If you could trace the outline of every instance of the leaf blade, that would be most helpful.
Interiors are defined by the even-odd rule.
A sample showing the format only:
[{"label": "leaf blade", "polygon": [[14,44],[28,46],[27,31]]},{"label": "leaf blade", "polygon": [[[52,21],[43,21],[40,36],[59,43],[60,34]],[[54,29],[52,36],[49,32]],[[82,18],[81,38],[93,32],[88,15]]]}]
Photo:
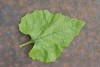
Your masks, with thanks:
[{"label": "leaf blade", "polygon": [[38,10],[32,13],[33,14],[28,14],[23,17],[20,24],[19,25],[19,29],[22,33],[30,35],[32,39],[31,38],[31,43],[34,43],[35,44],[31,51],[29,52],[29,56],[34,60],[38,60],[46,63],[55,61],[61,54],[65,47],[69,46],[71,41],[72,41],[75,36],[78,35],[78,34],[81,29],[85,24],[85,22],[74,18],[70,18],[61,14],[62,13],[54,13],[56,14],[50,13],[50,12],[46,10],[42,11],[43,10]]}]

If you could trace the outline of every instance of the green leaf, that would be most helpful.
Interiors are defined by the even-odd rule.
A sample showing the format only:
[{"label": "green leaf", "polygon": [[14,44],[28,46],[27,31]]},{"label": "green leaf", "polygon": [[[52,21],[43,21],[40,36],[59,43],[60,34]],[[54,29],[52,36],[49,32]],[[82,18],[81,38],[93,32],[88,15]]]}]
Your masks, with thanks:
[{"label": "green leaf", "polygon": [[25,16],[21,18],[21,23],[19,25],[19,30],[23,33],[31,36],[31,41],[30,41],[26,43],[21,45],[20,47],[22,47],[29,44],[30,43],[34,45],[32,49],[30,50],[29,55],[33,60],[38,60],[42,62],[45,62],[46,63],[55,61],[61,54],[65,47],[67,47],[71,44],[70,43],[77,34],[78,36],[78,34],[80,30],[85,24],[83,21],[73,18],[70,18],[61,14],[62,13],[51,13],[47,10],[37,10],[31,13],[26,14]]}]

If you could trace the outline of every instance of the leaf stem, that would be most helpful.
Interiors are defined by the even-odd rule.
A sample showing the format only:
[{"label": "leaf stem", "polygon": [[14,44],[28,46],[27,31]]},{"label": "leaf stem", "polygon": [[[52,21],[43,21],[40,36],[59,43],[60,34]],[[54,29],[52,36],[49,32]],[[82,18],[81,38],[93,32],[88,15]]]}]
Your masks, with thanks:
[{"label": "leaf stem", "polygon": [[21,48],[24,46],[28,45],[32,42],[30,41],[28,42],[27,42],[19,46]]}]

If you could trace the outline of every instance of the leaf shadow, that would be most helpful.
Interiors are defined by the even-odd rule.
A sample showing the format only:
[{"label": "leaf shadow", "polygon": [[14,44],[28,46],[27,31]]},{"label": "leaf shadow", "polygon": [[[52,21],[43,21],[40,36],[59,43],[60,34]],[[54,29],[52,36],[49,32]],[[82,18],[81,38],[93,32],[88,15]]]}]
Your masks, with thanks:
[{"label": "leaf shadow", "polygon": [[24,53],[28,54],[33,47],[35,45],[31,44],[33,45],[29,45],[24,47],[23,48]]}]

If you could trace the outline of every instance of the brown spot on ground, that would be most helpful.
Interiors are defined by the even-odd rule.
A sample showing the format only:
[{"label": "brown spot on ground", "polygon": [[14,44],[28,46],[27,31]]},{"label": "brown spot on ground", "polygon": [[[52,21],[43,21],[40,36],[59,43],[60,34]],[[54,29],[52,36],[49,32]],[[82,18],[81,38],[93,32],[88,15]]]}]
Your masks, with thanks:
[{"label": "brown spot on ground", "polygon": [[14,4],[14,0],[8,0],[8,5],[12,7],[13,5],[14,7],[15,2]]},{"label": "brown spot on ground", "polygon": [[18,0],[19,7],[20,5],[21,7],[25,5],[27,1],[28,3],[28,0],[27,0]]},{"label": "brown spot on ground", "polygon": [[93,15],[94,17],[95,9],[94,4],[91,0],[89,3],[89,11],[92,17]]},{"label": "brown spot on ground", "polygon": [[82,16],[85,17],[86,17],[87,13],[86,12],[87,8],[85,6],[82,10]]},{"label": "brown spot on ground", "polygon": [[63,67],[71,67],[69,64],[65,63]]}]

